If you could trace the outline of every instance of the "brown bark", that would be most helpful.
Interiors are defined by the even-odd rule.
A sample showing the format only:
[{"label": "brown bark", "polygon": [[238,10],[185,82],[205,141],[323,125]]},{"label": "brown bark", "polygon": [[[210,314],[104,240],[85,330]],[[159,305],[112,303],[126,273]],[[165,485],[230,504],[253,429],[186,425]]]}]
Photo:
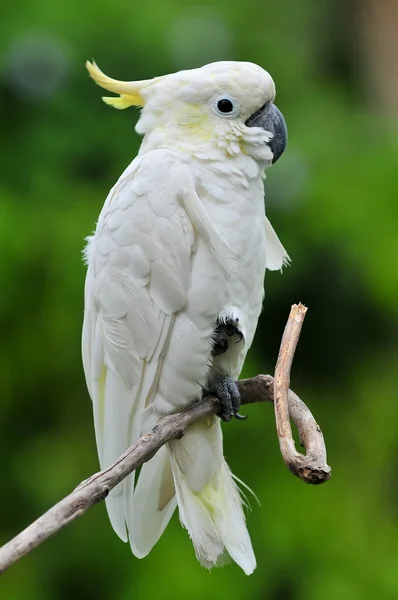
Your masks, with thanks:
[{"label": "brown bark", "polygon": [[[180,413],[162,418],[153,430],[143,436],[108,468],[84,481],[72,492],[0,549],[0,574],[21,558],[69,523],[85,513],[90,507],[104,499],[117,484],[148,460],[168,441],[182,437],[186,429],[193,423],[219,411],[220,407],[215,396],[207,396],[200,402]],[[301,305],[293,305],[282,340],[274,381],[271,375],[262,375],[237,382],[241,395],[242,404],[261,402],[273,402],[275,388],[275,409],[277,430],[282,456],[288,467],[294,474],[305,482],[314,484],[326,482],[330,477],[331,468],[326,464],[326,450],[322,433],[310,411],[294,392],[289,389],[290,369],[305,313],[307,309]],[[290,417],[294,420],[299,432],[300,440],[306,451],[306,455],[296,452],[290,425]]]}]

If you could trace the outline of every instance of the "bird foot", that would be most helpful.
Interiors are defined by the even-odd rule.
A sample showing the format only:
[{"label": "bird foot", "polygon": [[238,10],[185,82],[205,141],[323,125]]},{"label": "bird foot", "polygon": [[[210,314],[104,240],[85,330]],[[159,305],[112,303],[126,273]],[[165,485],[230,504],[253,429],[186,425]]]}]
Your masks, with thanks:
[{"label": "bird foot", "polygon": [[228,349],[231,339],[236,335],[236,343],[239,343],[244,337],[239,325],[239,318],[228,317],[224,320],[217,319],[213,336],[214,342],[212,352],[212,356],[218,356],[224,354]]},{"label": "bird foot", "polygon": [[234,417],[240,420],[244,420],[248,417],[238,413],[241,403],[241,397],[237,386],[234,380],[226,374],[216,373],[211,376],[206,387],[206,392],[216,395],[219,401],[221,408],[219,415],[222,420],[226,422],[231,420]]}]

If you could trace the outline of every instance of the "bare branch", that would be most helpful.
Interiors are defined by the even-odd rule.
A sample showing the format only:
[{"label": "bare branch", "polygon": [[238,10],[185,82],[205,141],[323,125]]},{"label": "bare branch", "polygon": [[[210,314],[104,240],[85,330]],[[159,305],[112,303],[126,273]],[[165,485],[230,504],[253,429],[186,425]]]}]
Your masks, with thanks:
[{"label": "bare branch", "polygon": [[[170,440],[181,438],[187,428],[193,423],[219,411],[220,407],[215,396],[207,396],[200,402],[180,413],[162,418],[152,431],[144,435],[106,470],[95,474],[83,482],[72,492],[0,549],[0,574],[21,558],[69,523],[85,513],[90,507],[104,499],[116,485],[144,463],[151,459],[158,450]],[[242,404],[247,404],[265,401],[273,402],[275,385],[277,399],[275,405],[277,429],[282,455],[290,470],[307,483],[322,483],[330,479],[330,468],[326,463],[326,451],[322,433],[308,408],[289,388],[290,368],[305,312],[304,307],[294,305],[283,336],[275,380],[269,375],[262,375],[237,382],[241,394]],[[306,456],[295,451],[289,420],[289,413],[298,428],[300,439],[306,450]]]},{"label": "bare branch", "polygon": [[[292,403],[292,398],[289,398],[290,374],[293,359],[307,308],[301,304],[292,306],[282,339],[275,372],[275,380],[274,385],[275,401],[274,405],[277,431],[282,457],[289,469],[297,476],[307,483],[322,483],[330,477],[330,470],[325,471],[326,457],[326,451],[321,430],[313,419],[309,426],[307,409],[302,402],[300,407],[297,402],[293,402],[294,407],[289,407]],[[291,416],[298,426],[301,444],[307,449],[306,457],[296,451],[291,428],[289,415]]]}]

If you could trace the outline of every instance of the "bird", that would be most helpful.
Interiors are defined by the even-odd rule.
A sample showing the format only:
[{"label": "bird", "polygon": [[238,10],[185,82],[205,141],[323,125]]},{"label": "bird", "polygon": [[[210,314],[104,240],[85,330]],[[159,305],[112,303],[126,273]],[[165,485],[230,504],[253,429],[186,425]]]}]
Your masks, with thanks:
[{"label": "bird", "polygon": [[223,455],[222,422],[241,417],[237,381],[253,339],[264,300],[264,278],[266,269],[279,270],[291,260],[264,212],[264,172],[281,157],[288,139],[285,119],[275,104],[275,85],[270,73],[252,62],[222,61],[141,81],[120,81],[106,76],[93,61],[85,63],[94,82],[117,96],[103,98],[105,103],[117,109],[140,107],[136,132],[144,137],[138,153],[110,191],[99,216],[94,233],[88,237],[84,253],[87,269],[84,292],[84,313],[82,337],[82,359],[88,391],[92,401],[97,450],[101,469],[105,469],[163,417],[200,400],[206,392],[216,394],[221,407],[219,415],[213,415],[192,425],[181,439],[169,441],[142,467],[138,477],[133,472],[110,492],[105,502],[112,528],[139,559],[147,556],[164,531],[177,507],[181,524],[189,533],[199,564],[209,569],[233,559],[248,576],[255,570],[256,561],[245,518],[238,484]]}]

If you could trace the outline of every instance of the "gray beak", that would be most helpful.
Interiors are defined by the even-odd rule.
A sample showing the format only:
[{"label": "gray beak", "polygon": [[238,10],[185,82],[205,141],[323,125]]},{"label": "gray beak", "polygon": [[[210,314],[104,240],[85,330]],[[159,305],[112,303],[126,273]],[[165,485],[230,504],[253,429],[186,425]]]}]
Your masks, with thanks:
[{"label": "gray beak", "polygon": [[272,138],[268,143],[273,155],[272,163],[275,163],[283,153],[287,143],[287,137],[288,137],[285,119],[280,111],[273,102],[269,101],[248,119],[245,123],[246,126],[251,127],[259,127],[273,134]]}]

